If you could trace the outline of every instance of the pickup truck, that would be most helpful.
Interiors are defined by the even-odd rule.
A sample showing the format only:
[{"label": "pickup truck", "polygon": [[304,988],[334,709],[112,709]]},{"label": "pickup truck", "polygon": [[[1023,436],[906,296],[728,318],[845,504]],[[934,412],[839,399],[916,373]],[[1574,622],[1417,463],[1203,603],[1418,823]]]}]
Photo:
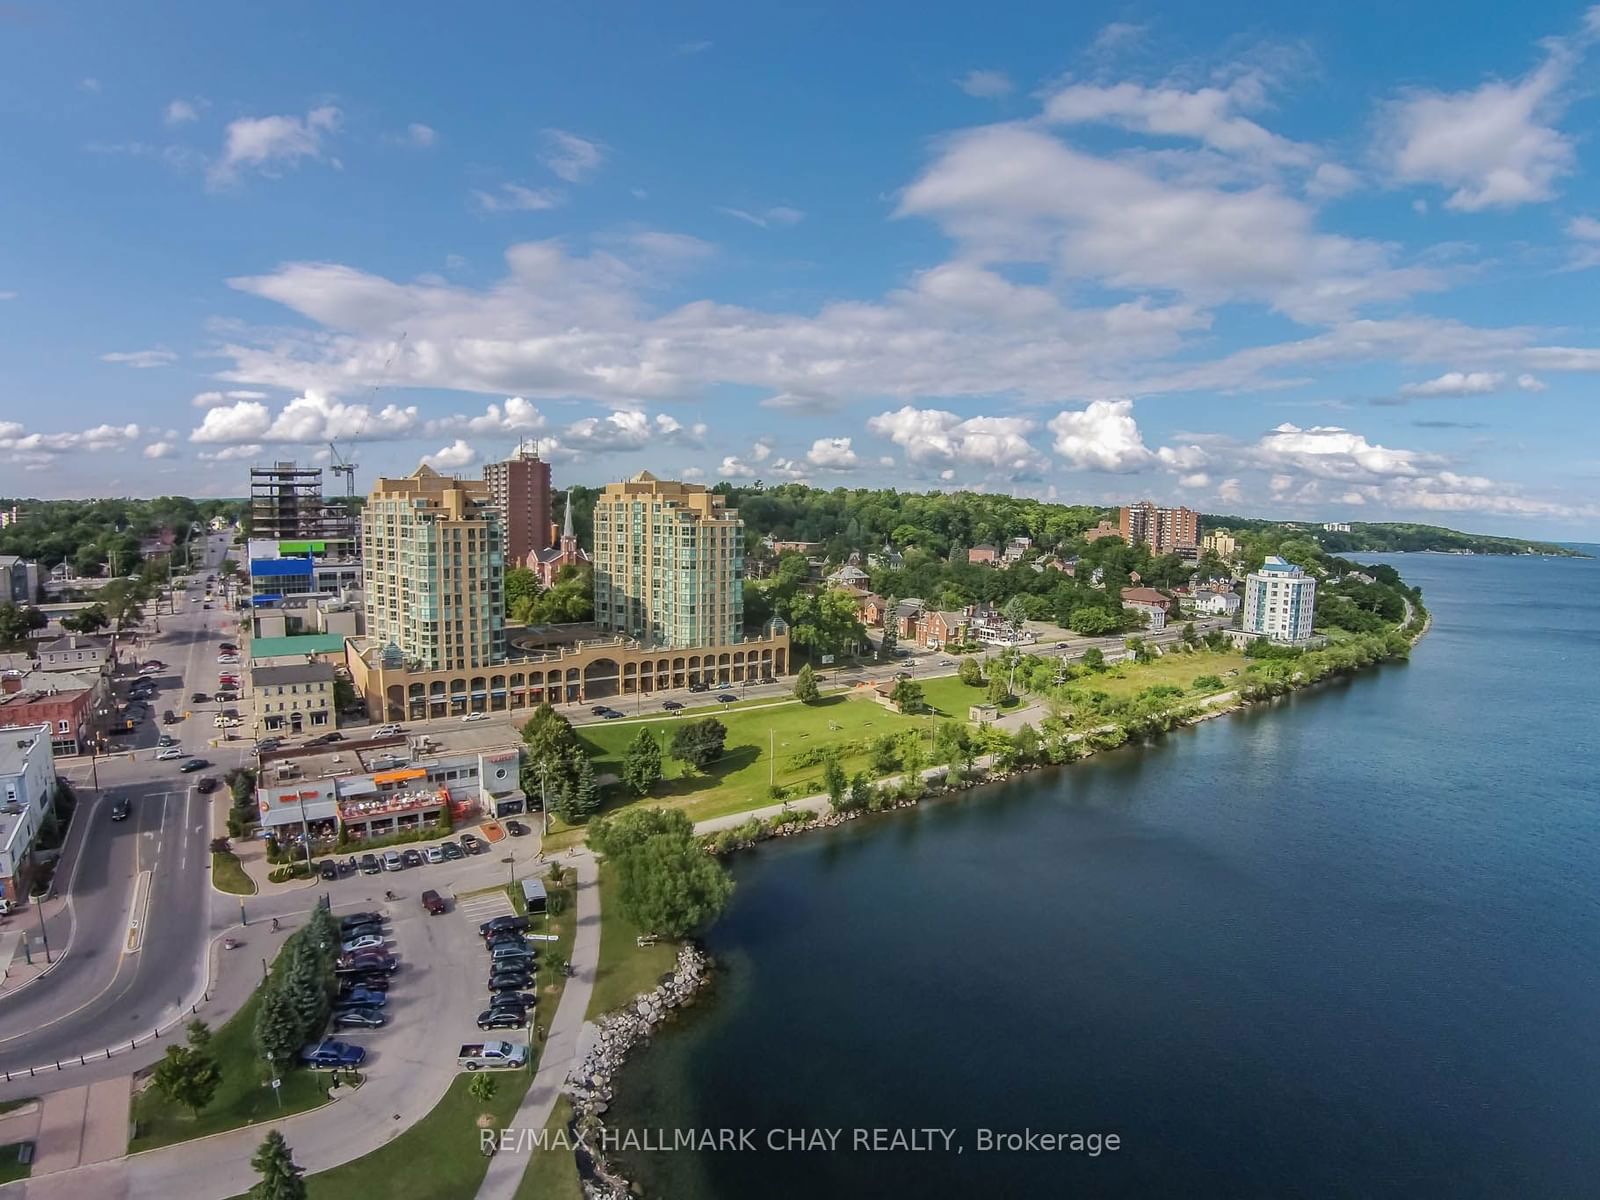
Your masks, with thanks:
[{"label": "pickup truck", "polygon": [[526,1066],[529,1059],[529,1046],[525,1043],[512,1043],[503,1041],[461,1045],[458,1057],[458,1065],[469,1071],[474,1071],[484,1067],[497,1068],[520,1068]]}]

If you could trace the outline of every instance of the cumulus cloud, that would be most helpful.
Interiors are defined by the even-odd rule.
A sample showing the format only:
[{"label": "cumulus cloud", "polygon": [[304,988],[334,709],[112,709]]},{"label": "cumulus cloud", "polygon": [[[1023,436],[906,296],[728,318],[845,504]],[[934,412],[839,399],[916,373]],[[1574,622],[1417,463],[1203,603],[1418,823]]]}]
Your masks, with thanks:
[{"label": "cumulus cloud", "polygon": [[434,146],[438,136],[436,131],[428,125],[418,122],[414,122],[408,125],[405,136],[408,143],[416,148],[428,148]]},{"label": "cumulus cloud", "polygon": [[1409,90],[1385,108],[1377,153],[1395,182],[1435,184],[1451,190],[1445,206],[1462,211],[1511,208],[1553,198],[1557,181],[1570,172],[1575,158],[1572,139],[1555,126],[1570,100],[1568,84],[1595,32],[1592,9],[1587,28],[1579,37],[1546,39],[1546,59],[1527,75],[1515,81],[1491,80],[1473,89],[1456,92]]},{"label": "cumulus cloud", "polygon": [[267,393],[245,390],[233,390],[228,392],[208,391],[196,394],[190,403],[196,408],[210,408],[224,404],[231,400],[267,400]]},{"label": "cumulus cloud", "polygon": [[503,404],[490,402],[482,414],[477,416],[458,414],[428,422],[424,428],[430,434],[459,430],[476,434],[513,433],[535,432],[546,427],[546,419],[537,408],[523,397],[514,396],[506,399]]},{"label": "cumulus cloud", "polygon": [[583,418],[568,425],[555,436],[541,441],[541,450],[546,458],[565,460],[602,454],[635,451],[663,444],[699,447],[702,443],[708,427],[702,422],[687,426],[668,414],[659,413],[652,417],[638,410],[612,411],[604,417]]},{"label": "cumulus cloud", "polygon": [[159,348],[127,352],[113,352],[100,355],[101,361],[108,363],[125,365],[140,369],[147,369],[167,366],[177,360],[178,355],[168,350]]},{"label": "cumulus cloud", "polygon": [[364,403],[347,403],[311,390],[292,400],[274,415],[265,403],[255,400],[242,400],[208,409],[200,425],[190,433],[190,442],[204,444],[279,443],[320,444],[332,441],[379,440],[409,436],[418,430],[420,423],[416,406],[401,407],[391,403],[377,410]]},{"label": "cumulus cloud", "polygon": [[547,189],[534,189],[515,183],[502,183],[495,191],[473,190],[472,196],[477,208],[486,213],[547,210],[558,206],[563,201],[560,193]]},{"label": "cumulus cloud", "polygon": [[93,452],[124,448],[141,437],[141,426],[132,423],[123,425],[102,424],[83,431],[51,433],[29,433],[20,422],[0,421],[0,451],[8,452],[12,457],[29,456],[36,462],[60,454],[72,452]]},{"label": "cumulus cloud", "polygon": [[326,157],[325,142],[342,124],[342,113],[336,106],[324,105],[313,109],[303,117],[281,115],[237,119],[227,126],[222,153],[208,172],[208,181],[214,186],[225,186],[236,182],[245,171],[252,170],[267,176],[276,176],[304,161],[319,161]]},{"label": "cumulus cloud", "polygon": [[201,460],[215,462],[250,461],[261,459],[265,449],[261,444],[245,444],[228,446],[216,451],[202,451],[197,454]]},{"label": "cumulus cloud", "polygon": [[166,441],[156,441],[146,445],[143,450],[143,456],[148,459],[161,459],[173,457],[177,454],[177,448],[173,443]]},{"label": "cumulus cloud", "polygon": [[1144,443],[1133,414],[1133,403],[1129,398],[1094,400],[1082,410],[1063,410],[1048,422],[1048,429],[1056,435],[1052,446],[1056,454],[1077,469],[1123,473],[1141,470],[1151,465],[1156,458]]},{"label": "cumulus cloud", "polygon": [[1487,394],[1497,391],[1504,385],[1505,377],[1504,373],[1479,371],[1469,372],[1452,371],[1421,383],[1406,385],[1399,389],[1404,396],[1462,396]]},{"label": "cumulus cloud", "polygon": [[433,454],[423,456],[421,460],[424,464],[442,472],[462,469],[475,463],[478,459],[477,451],[465,441],[458,438],[452,444],[441,449]]},{"label": "cumulus cloud", "polygon": [[1530,392],[1541,392],[1547,390],[1547,384],[1533,375],[1525,373],[1517,376],[1516,385],[1520,390]]},{"label": "cumulus cloud", "polygon": [[1034,477],[1046,470],[1048,463],[1027,439],[1039,426],[1028,418],[983,416],[963,419],[953,412],[904,406],[897,410],[881,413],[869,419],[867,429],[894,442],[904,450],[908,463],[929,468],[975,466],[1018,477]]},{"label": "cumulus cloud", "polygon": [[853,470],[862,465],[861,460],[852,448],[852,437],[840,437],[820,438],[814,441],[806,456],[807,462],[816,467],[828,470],[839,471]]},{"label": "cumulus cloud", "polygon": [[194,122],[199,119],[200,111],[208,104],[203,98],[189,99],[177,98],[169,102],[164,111],[163,119],[165,124],[172,126]]},{"label": "cumulus cloud", "polygon": [[996,70],[974,69],[969,71],[957,81],[957,86],[968,95],[978,98],[998,98],[1010,94],[1014,89],[1014,84],[1004,71]]},{"label": "cumulus cloud", "polygon": [[545,129],[543,133],[546,148],[540,159],[545,166],[560,178],[570,183],[577,183],[598,168],[604,160],[607,148],[602,144],[559,129]]}]

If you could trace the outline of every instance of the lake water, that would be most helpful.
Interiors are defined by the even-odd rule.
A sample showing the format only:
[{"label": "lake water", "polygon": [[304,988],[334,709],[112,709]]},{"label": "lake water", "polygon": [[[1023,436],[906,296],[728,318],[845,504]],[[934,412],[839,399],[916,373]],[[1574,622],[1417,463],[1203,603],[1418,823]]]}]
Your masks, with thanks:
[{"label": "lake water", "polygon": [[[1406,555],[1353,557],[1390,561],[1423,590],[1435,627],[1406,663],[1069,767],[765,847],[736,861],[736,899],[707,940],[723,968],[711,1001],[643,1051],[622,1077],[617,1129],[756,1129],[845,1129],[838,1152],[681,1151],[620,1156],[652,1195],[680,1200],[804,1197],[1151,1196],[1578,1196],[1600,1192],[1600,562]],[[1117,1133],[1122,1148],[1096,1157],[1057,1151],[979,1153],[981,1129]],[[955,1129],[950,1152],[848,1150],[855,1127]]]}]

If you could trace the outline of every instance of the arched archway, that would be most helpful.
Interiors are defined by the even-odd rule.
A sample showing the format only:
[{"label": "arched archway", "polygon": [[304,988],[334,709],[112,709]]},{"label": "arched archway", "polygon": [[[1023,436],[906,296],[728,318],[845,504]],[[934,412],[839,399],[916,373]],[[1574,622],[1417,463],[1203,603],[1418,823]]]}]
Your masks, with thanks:
[{"label": "arched archway", "polygon": [[386,689],[386,707],[385,714],[387,720],[394,721],[405,719],[405,687],[400,684],[393,684]]},{"label": "arched archway", "polygon": [[583,670],[582,685],[582,695],[585,700],[593,700],[618,695],[619,665],[615,660],[608,658],[598,658],[587,664]]}]

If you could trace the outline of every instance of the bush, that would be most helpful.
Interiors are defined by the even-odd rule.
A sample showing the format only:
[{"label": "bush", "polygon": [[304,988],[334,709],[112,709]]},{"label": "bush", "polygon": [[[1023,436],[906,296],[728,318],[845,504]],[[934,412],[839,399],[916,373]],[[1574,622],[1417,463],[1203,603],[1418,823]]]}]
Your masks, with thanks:
[{"label": "bush", "polygon": [[1219,690],[1223,687],[1223,682],[1219,676],[1212,674],[1206,674],[1197,677],[1192,683],[1192,690],[1200,693]]},{"label": "bush", "polygon": [[785,787],[780,783],[774,783],[767,787],[767,799],[772,801],[775,804],[781,804],[789,798],[789,789]]}]

